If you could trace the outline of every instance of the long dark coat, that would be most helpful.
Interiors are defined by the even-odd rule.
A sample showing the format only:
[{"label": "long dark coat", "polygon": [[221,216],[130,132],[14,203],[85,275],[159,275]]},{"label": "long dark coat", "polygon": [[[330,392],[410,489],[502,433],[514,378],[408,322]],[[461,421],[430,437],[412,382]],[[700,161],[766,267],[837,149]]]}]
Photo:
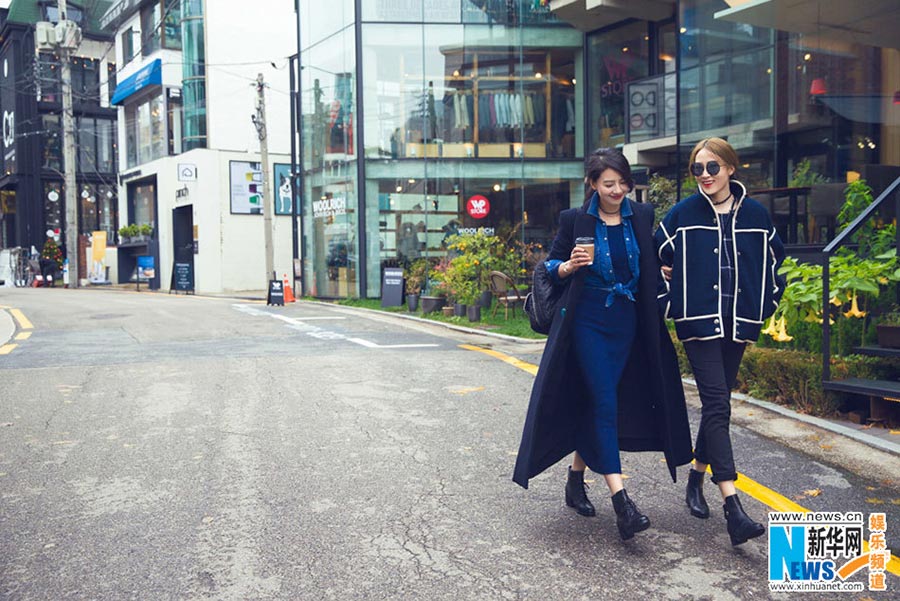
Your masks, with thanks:
[{"label": "long dark coat", "polygon": [[[638,331],[618,388],[618,431],[620,451],[663,451],[672,479],[676,480],[675,468],[692,461],[692,447],[683,389],[676,353],[656,301],[659,268],[652,233],[654,212],[652,206],[632,202],[633,214],[632,223],[640,251],[640,276],[636,295]],[[526,488],[529,480],[575,450],[575,427],[584,412],[588,397],[581,373],[573,356],[572,331],[577,303],[588,270],[581,269],[569,278],[548,338],[534,383],[513,478],[515,482]],[[576,237],[595,235],[596,218],[587,214],[584,208],[564,210],[560,216],[560,227],[548,258],[565,260],[569,258]]]}]

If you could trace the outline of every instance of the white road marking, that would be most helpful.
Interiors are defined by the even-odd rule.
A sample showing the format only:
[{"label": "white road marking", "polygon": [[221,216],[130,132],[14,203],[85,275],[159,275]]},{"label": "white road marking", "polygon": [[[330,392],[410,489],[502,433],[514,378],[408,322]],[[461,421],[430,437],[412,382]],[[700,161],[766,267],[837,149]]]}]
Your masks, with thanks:
[{"label": "white road marking", "polygon": [[382,345],[360,338],[349,338],[343,334],[323,329],[319,327],[305,323],[305,321],[320,320],[343,320],[347,317],[334,316],[291,317],[261,310],[249,305],[233,304],[233,308],[248,315],[259,316],[268,316],[285,322],[289,328],[305,333],[309,336],[323,340],[346,340],[367,348],[386,349],[411,348],[439,347],[439,344],[404,344]]},{"label": "white road marking", "polygon": [[355,338],[348,338],[347,340],[366,347],[371,348],[389,349],[392,348],[411,348],[434,347],[441,346],[437,344],[407,344],[385,345],[380,345],[363,339]]}]

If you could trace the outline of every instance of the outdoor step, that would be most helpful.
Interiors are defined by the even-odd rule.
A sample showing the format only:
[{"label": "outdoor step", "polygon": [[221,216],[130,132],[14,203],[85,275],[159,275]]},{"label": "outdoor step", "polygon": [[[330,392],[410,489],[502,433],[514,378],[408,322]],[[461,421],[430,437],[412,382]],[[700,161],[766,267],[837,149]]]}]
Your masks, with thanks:
[{"label": "outdoor step", "polygon": [[875,345],[871,345],[869,346],[863,346],[854,348],[854,352],[858,354],[885,357],[900,357],[900,349],[896,348],[892,348]]},{"label": "outdoor step", "polygon": [[823,382],[823,389],[827,390],[857,394],[870,396],[881,397],[891,401],[900,402],[900,382],[887,380],[871,380],[855,378],[850,378],[842,380],[833,380]]}]

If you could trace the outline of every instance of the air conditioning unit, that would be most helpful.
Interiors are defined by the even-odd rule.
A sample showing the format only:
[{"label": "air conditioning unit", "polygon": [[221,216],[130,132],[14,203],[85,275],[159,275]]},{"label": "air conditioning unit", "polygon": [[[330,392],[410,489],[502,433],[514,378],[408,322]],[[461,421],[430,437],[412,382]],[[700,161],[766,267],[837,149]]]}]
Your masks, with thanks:
[{"label": "air conditioning unit", "polygon": [[35,46],[38,51],[49,51],[54,49],[56,45],[56,34],[53,23],[47,22],[37,22],[35,25]]},{"label": "air conditioning unit", "polygon": [[75,21],[68,20],[58,22],[55,27],[56,35],[56,40],[60,47],[65,49],[74,50],[80,45],[82,37],[81,29]]}]

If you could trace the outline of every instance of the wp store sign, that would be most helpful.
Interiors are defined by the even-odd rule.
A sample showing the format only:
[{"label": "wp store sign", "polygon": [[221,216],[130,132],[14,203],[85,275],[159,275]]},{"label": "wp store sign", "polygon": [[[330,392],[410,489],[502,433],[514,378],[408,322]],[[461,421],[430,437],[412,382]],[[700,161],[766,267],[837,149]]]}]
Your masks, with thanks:
[{"label": "wp store sign", "polygon": [[486,218],[490,211],[490,203],[486,197],[479,195],[473,195],[467,202],[466,209],[469,216],[476,219]]}]

